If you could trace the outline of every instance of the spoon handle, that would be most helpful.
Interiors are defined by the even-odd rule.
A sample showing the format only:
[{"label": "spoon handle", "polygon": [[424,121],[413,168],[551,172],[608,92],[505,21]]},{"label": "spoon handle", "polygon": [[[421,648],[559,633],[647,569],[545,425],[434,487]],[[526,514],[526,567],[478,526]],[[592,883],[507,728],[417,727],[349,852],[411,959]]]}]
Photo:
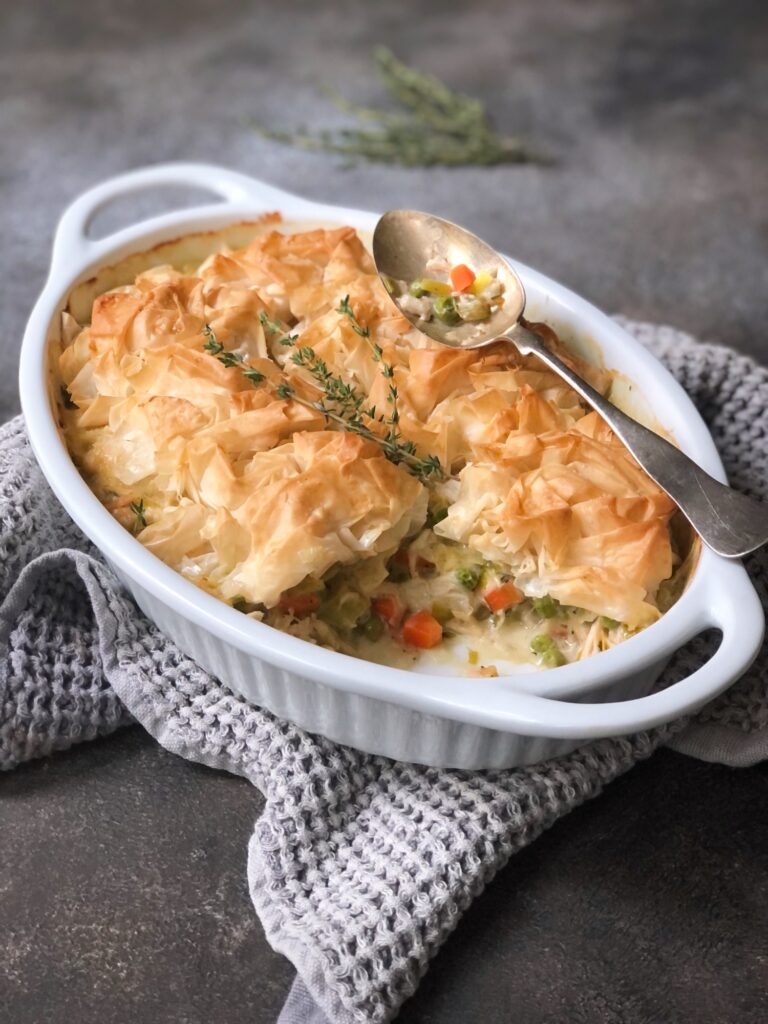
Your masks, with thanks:
[{"label": "spoon handle", "polygon": [[523,354],[535,354],[561,377],[599,413],[625,445],[642,467],[676,503],[705,543],[717,553],[728,558],[742,557],[768,542],[768,505],[753,499],[717,481],[671,443],[636,421],[612,404],[587,382],[550,351],[539,336],[519,324],[504,336]]}]

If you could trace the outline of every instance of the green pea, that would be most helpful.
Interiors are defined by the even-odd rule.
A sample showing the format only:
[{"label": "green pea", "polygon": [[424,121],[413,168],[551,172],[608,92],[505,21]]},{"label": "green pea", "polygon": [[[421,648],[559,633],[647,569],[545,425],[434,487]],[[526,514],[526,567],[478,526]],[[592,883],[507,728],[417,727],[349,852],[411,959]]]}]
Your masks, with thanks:
[{"label": "green pea", "polygon": [[370,640],[375,642],[381,638],[384,632],[384,625],[381,619],[376,615],[370,615],[361,625],[361,629],[365,637]]},{"label": "green pea", "polygon": [[552,638],[545,634],[538,634],[532,638],[530,645],[532,652],[538,654],[543,654],[551,648],[553,642]]},{"label": "green pea", "polygon": [[540,656],[543,664],[547,667],[558,667],[567,663],[565,657],[557,646],[554,640],[548,634],[540,634],[533,637],[530,644],[531,651]]},{"label": "green pea", "polygon": [[446,324],[452,325],[458,324],[461,320],[454,297],[450,296],[439,296],[435,298],[433,306],[435,315],[439,320]]},{"label": "green pea", "polygon": [[408,290],[410,295],[417,298],[420,298],[427,294],[426,288],[425,290],[420,279],[415,279],[410,285]]},{"label": "green pea", "polygon": [[456,578],[460,585],[470,591],[476,590],[480,583],[482,578],[482,571],[476,567],[463,567],[456,570]]},{"label": "green pea", "polygon": [[481,602],[472,612],[473,618],[479,621],[483,621],[489,618],[492,614],[490,609],[485,602]]},{"label": "green pea", "polygon": [[532,602],[534,610],[540,617],[548,619],[556,616],[560,607],[559,603],[548,594],[540,598],[534,598]]},{"label": "green pea", "polygon": [[438,601],[434,601],[431,606],[431,612],[435,619],[442,625],[443,625],[454,617],[451,608],[445,603]]},{"label": "green pea", "polygon": [[546,667],[552,668],[562,666],[566,664],[566,658],[558,648],[554,647],[552,650],[543,656],[543,662]]}]

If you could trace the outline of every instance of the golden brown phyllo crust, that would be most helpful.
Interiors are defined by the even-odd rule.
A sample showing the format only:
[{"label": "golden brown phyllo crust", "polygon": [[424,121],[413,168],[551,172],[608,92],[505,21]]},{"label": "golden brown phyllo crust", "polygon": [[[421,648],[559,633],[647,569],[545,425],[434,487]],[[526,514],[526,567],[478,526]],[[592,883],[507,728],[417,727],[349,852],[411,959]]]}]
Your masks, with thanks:
[{"label": "golden brown phyllo crust", "polygon": [[[218,252],[189,273],[163,265],[140,274],[133,283],[96,299],[90,325],[75,327],[60,360],[60,377],[72,404],[61,412],[70,449],[96,493],[160,558],[221,597],[274,607],[283,592],[328,570],[393,552],[425,523],[429,488],[406,469],[387,460],[378,445],[341,430],[317,411],[277,393],[282,380],[311,402],[318,392],[275,333],[265,329],[260,314],[279,321],[335,373],[367,395],[376,408],[387,408],[387,384],[368,342],[337,309],[344,296],[395,372],[402,436],[413,441],[420,455],[435,455],[457,481],[439,484],[450,510],[434,532],[507,569],[524,594],[555,599],[637,627],[656,619],[655,592],[674,569],[668,522],[675,506],[641,469],[597,415],[586,410],[574,392],[540,363],[503,345],[477,352],[442,349],[411,328],[381,285],[368,253],[352,228],[288,233],[273,229],[239,251]],[[226,351],[234,351],[267,380],[260,386],[204,348],[206,324]],[[606,372],[578,365],[602,391],[610,384]],[[550,331],[550,343],[565,354]]]}]

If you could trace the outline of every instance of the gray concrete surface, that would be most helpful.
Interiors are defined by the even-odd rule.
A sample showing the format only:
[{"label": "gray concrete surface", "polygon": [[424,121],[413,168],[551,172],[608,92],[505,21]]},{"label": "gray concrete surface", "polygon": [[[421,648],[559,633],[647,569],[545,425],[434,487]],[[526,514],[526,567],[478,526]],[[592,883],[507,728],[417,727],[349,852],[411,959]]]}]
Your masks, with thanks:
[{"label": "gray concrete surface", "polygon": [[[22,327],[45,273],[57,213],[79,191],[103,177],[145,163],[187,158],[219,161],[316,198],[379,209],[409,204],[459,219],[501,247],[569,284],[608,310],[665,321],[768,358],[767,6],[760,0],[477,2],[346,3],[132,0],[47,3],[29,0],[0,6],[0,414],[16,412],[15,362]],[[766,993],[766,770],[733,772],[662,753],[519,855],[471,911],[401,1018],[406,1024],[505,1022],[760,1024],[768,1017]],[[244,886],[245,844],[260,799],[248,785],[170,757],[136,729],[3,778],[0,853],[0,1024],[80,1023],[267,1024],[274,1019],[292,975],[287,963],[267,949]],[[329,123],[334,118],[317,87],[324,80],[360,102],[378,99],[367,52],[379,42],[487,100],[502,128],[523,131],[559,158],[556,167],[410,170],[360,166],[344,170],[331,155],[299,153],[260,139],[244,122],[253,117],[273,126]],[[179,199],[165,195],[114,211],[105,228]]]}]

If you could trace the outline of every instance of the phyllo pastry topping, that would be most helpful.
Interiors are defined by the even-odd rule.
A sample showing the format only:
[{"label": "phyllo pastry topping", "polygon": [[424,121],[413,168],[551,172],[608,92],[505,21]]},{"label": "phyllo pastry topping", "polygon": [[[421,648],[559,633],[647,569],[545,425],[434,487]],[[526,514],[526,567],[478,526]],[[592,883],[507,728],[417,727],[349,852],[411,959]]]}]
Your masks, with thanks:
[{"label": "phyllo pastry topping", "polygon": [[[607,648],[659,618],[691,564],[690,546],[670,524],[676,508],[596,414],[587,410],[572,389],[533,357],[522,358],[504,342],[481,351],[446,349],[431,342],[399,313],[353,228],[291,232],[263,226],[245,249],[217,251],[198,267],[157,265],[94,300],[90,324],[76,324],[67,315],[58,369],[62,391],[61,421],[71,452],[97,496],[148,549],[193,582],[249,615],[319,644],[391,664],[412,664],[427,650],[481,676],[495,673],[493,662],[556,666]],[[463,267],[446,269],[444,279],[402,283],[427,316],[444,316],[448,297],[465,319],[493,308],[499,294],[494,280]],[[545,325],[536,325],[554,349],[606,394],[612,375],[576,360]]]}]

